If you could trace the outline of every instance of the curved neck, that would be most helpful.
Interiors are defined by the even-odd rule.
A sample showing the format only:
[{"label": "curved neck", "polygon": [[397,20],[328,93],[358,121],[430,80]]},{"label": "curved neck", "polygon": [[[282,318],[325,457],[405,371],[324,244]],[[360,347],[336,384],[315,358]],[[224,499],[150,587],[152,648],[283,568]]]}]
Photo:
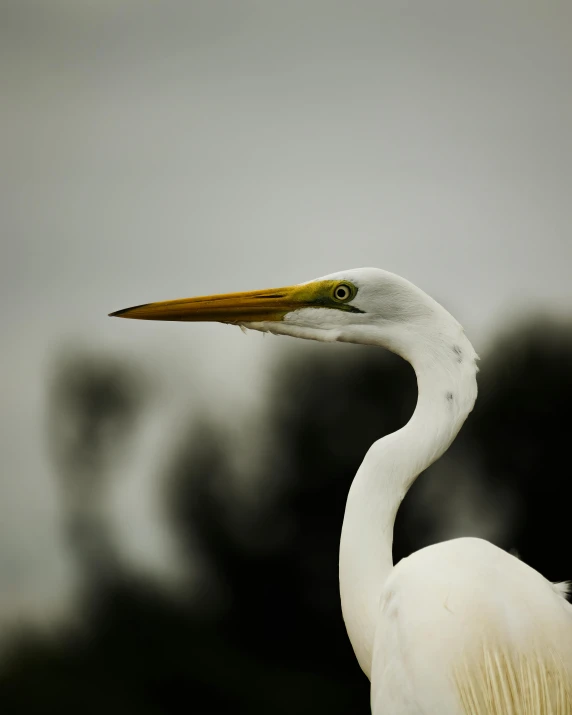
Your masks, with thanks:
[{"label": "curved neck", "polygon": [[442,341],[438,345],[430,344],[408,358],[416,372],[418,387],[418,401],[413,416],[405,427],[381,439],[372,445],[357,473],[348,495],[340,544],[340,587],[343,615],[351,642],[361,667],[369,678],[379,598],[384,583],[393,567],[392,552],[393,530],[397,511],[406,493],[418,475],[444,453],[454,439],[473,406],[476,396],[476,353],[461,330],[454,341]]}]

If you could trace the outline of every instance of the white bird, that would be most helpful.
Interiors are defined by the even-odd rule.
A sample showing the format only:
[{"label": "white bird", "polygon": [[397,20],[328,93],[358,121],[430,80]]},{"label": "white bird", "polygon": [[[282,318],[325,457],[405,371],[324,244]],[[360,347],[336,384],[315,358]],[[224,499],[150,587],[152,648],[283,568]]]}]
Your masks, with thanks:
[{"label": "white bird", "polygon": [[368,268],[345,271],[286,288],[192,298],[147,304],[111,314],[135,319],[224,322],[260,331],[322,341],[359,343],[384,347],[410,362],[416,373],[419,394],[415,412],[405,427],[375,442],[368,451],[349,490],[341,536],[339,574],[343,616],[358,663],[371,681],[371,703],[373,715],[572,715],[572,608],[565,599],[567,584],[552,584],[531,567],[483,539],[459,538],[421,549],[394,566],[392,556],[393,529],[398,507],[417,476],[448,449],[472,409],[477,395],[477,355],[459,323],[437,302],[405,279],[380,269]]}]

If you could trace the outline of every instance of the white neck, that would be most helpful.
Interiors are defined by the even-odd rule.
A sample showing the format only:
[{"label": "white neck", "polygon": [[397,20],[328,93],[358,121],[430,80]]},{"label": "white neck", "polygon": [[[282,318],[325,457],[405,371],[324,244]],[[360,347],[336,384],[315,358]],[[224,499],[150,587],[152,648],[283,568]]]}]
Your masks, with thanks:
[{"label": "white neck", "polygon": [[[397,511],[406,493],[418,475],[444,453],[454,439],[473,406],[476,396],[476,353],[457,322],[446,312],[443,331],[434,338],[429,338],[414,350],[399,352],[414,366],[418,384],[418,402],[412,418],[404,428],[374,443],[368,452],[354,479],[348,496],[341,537],[339,571],[343,615],[351,642],[362,670],[370,677],[372,652],[379,598],[384,583],[393,567],[392,552],[393,530]],[[374,342],[387,347],[387,340],[379,338]]]}]

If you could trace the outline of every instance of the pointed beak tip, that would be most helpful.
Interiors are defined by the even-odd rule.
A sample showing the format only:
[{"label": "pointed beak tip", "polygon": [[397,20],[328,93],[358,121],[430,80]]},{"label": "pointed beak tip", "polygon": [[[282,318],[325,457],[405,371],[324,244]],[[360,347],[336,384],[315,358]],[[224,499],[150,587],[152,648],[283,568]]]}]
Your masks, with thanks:
[{"label": "pointed beak tip", "polygon": [[131,314],[138,309],[147,307],[148,304],[144,304],[135,306],[115,311],[108,314],[108,317],[120,317],[124,318],[137,317]]}]

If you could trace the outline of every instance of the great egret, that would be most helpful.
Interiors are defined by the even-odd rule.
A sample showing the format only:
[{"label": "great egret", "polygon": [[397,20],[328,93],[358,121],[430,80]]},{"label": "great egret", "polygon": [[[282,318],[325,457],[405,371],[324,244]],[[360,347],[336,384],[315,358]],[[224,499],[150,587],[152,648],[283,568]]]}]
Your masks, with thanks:
[{"label": "great egret", "polygon": [[338,341],[382,346],[410,361],[416,373],[419,393],[415,412],[406,426],[371,445],[349,490],[341,536],[339,572],[343,616],[358,663],[370,679],[372,712],[376,715],[572,715],[572,607],[566,602],[566,584],[553,584],[517,558],[479,538],[459,538],[424,548],[394,565],[392,559],[393,526],[399,505],[416,477],[448,449],[474,405],[477,394],[477,355],[459,323],[439,304],[407,280],[378,268],[348,270],[290,287],[151,303],[119,311],[114,316],[147,320],[216,321],[272,333],[329,342]]}]

